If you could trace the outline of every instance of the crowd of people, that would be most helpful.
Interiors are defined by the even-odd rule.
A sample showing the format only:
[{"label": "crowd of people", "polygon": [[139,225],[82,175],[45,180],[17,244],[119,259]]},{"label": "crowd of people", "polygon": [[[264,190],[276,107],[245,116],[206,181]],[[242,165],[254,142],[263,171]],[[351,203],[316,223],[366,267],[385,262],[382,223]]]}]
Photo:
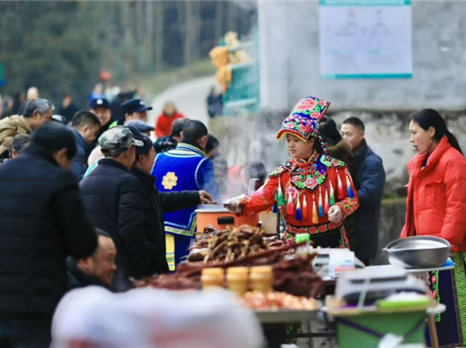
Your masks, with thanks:
[{"label": "crowd of people", "polygon": [[[292,242],[297,234],[308,233],[315,246],[335,248],[351,248],[363,263],[369,266],[377,251],[378,227],[385,175],[381,158],[372,151],[365,139],[365,125],[360,119],[352,117],[344,121],[339,129],[335,121],[325,115],[330,103],[312,96],[301,100],[283,122],[276,138],[286,140],[286,147],[291,158],[268,175],[264,164],[260,162],[230,166],[220,152],[220,142],[201,121],[189,119],[180,114],[172,103],[167,103],[154,128],[147,123],[147,112],[151,110],[142,99],[133,98],[120,102],[123,118],[115,119],[111,103],[97,89],[88,102],[88,109],[81,110],[74,106],[71,96],[65,96],[61,118],[54,116],[55,105],[39,96],[37,89],[30,89],[26,103],[19,113],[0,120],[0,223],[0,255],[6,262],[0,264],[0,340],[6,336],[12,347],[21,346],[46,347],[51,342],[50,327],[54,311],[62,296],[69,290],[92,285],[104,287],[116,292],[124,292],[132,288],[134,280],[176,270],[177,265],[185,259],[196,232],[196,208],[200,205],[228,201],[227,208],[237,214],[253,214],[269,210],[279,211],[285,222],[284,239]],[[403,236],[424,234],[441,236],[449,240],[457,256],[466,250],[464,236],[466,225],[462,212],[466,208],[465,171],[466,162],[455,138],[448,130],[442,117],[435,110],[423,110],[413,116],[410,126],[412,144],[419,153],[408,166],[411,177],[408,187],[407,216]],[[460,269],[454,269],[456,279],[466,279]],[[456,296],[456,286],[444,290]],[[152,131],[156,133],[156,142],[151,139]]]}]

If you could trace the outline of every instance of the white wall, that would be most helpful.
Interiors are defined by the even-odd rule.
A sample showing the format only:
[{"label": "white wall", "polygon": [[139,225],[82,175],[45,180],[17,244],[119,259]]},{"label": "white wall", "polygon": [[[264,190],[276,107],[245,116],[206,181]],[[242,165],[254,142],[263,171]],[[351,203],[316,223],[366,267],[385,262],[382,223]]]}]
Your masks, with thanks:
[{"label": "white wall", "polygon": [[412,8],[413,26],[413,79],[375,79],[324,80],[320,75],[318,2],[259,2],[259,23],[261,83],[261,103],[263,108],[281,110],[288,110],[300,99],[308,95],[314,95],[332,102],[332,110],[366,109],[371,110],[412,110],[429,107],[444,110],[458,110],[466,108],[466,1],[435,1],[413,0]]}]

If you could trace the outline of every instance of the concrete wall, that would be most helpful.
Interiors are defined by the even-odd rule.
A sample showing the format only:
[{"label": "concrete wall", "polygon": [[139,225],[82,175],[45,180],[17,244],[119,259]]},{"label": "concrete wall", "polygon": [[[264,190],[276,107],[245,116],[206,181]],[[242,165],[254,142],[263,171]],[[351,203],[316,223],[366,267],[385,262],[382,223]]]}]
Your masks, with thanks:
[{"label": "concrete wall", "polygon": [[261,77],[261,102],[263,108],[275,110],[288,110],[300,99],[308,95],[314,95],[332,102],[332,110],[368,109],[373,110],[414,110],[428,107],[446,110],[457,110],[466,108],[466,12],[466,1],[435,1],[413,0],[412,9],[413,33],[413,79],[376,79],[324,80],[320,76],[318,1],[292,2],[259,2],[258,20],[259,24]]}]

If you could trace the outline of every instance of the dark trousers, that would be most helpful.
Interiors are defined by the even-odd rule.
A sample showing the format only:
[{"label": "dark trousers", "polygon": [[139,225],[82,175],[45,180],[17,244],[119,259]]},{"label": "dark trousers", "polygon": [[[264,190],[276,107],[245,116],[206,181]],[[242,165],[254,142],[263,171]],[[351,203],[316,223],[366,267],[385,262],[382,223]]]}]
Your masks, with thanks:
[{"label": "dark trousers", "polygon": [[49,322],[46,323],[39,321],[0,320],[0,348],[49,348],[51,341],[51,326]]}]

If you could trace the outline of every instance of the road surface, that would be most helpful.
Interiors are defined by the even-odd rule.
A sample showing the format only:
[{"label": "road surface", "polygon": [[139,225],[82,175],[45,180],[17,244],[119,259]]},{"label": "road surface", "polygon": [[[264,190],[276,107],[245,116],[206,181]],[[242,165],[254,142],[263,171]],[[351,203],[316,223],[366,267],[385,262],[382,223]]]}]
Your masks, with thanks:
[{"label": "road surface", "polygon": [[212,75],[208,77],[200,78],[178,85],[171,87],[159,95],[152,101],[151,105],[154,109],[148,116],[148,122],[153,125],[160,114],[161,113],[166,102],[173,102],[179,111],[188,118],[203,121],[207,126],[208,118],[206,100],[211,88],[215,83],[215,79]]}]

